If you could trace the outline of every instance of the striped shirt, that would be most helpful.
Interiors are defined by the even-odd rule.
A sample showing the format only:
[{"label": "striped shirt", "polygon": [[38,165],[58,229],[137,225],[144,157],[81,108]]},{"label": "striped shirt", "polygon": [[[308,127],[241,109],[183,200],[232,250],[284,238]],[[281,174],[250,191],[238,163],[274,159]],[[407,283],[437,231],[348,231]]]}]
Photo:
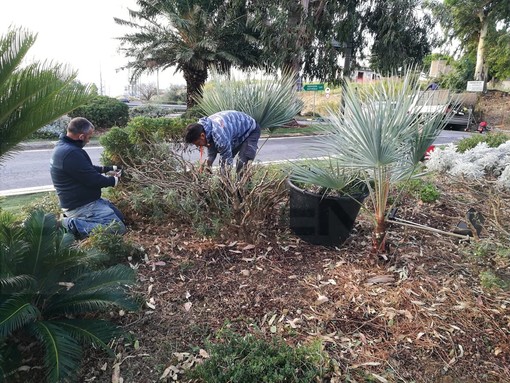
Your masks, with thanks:
[{"label": "striped shirt", "polygon": [[233,165],[233,152],[241,145],[257,126],[256,122],[253,118],[246,114],[238,111],[229,110],[216,113],[208,117],[202,118],[198,121],[204,128],[208,145],[208,160],[212,163],[218,154],[220,154],[220,165],[226,164]]}]

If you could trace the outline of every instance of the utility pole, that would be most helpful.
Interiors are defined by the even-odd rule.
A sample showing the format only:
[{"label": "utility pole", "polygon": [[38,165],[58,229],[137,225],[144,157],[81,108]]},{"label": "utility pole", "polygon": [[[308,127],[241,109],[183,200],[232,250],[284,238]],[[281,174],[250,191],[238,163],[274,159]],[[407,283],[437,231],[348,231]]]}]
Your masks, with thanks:
[{"label": "utility pole", "polygon": [[99,89],[100,95],[104,95],[103,85],[102,74],[102,68],[100,63],[100,72],[99,70],[100,84]]}]

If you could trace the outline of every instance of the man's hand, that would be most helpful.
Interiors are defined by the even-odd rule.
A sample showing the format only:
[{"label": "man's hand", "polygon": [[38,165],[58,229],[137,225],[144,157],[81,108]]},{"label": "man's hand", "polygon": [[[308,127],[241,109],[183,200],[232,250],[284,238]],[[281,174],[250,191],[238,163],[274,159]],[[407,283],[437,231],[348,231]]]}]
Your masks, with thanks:
[{"label": "man's hand", "polygon": [[115,179],[115,185],[113,186],[117,186],[120,181],[120,178],[122,174],[122,169],[119,170],[115,171],[114,172],[113,176]]}]

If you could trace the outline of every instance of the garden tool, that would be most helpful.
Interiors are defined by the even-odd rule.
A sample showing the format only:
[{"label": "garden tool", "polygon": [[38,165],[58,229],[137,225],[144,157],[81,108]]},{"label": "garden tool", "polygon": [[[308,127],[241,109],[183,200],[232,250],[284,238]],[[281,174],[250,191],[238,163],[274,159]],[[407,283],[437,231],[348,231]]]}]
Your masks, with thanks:
[{"label": "garden tool", "polygon": [[404,226],[412,227],[412,228],[424,230],[456,237],[466,240],[469,240],[470,236],[468,235],[470,234],[458,233],[454,230],[453,232],[449,232],[424,225],[409,221],[396,217],[397,209],[398,208],[394,208],[390,210],[388,215],[387,222],[392,223],[398,224]]}]

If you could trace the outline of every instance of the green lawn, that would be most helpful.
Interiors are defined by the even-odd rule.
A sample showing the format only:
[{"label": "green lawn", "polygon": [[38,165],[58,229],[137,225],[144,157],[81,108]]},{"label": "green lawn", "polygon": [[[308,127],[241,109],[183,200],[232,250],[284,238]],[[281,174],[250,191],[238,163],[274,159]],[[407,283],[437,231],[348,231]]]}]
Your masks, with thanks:
[{"label": "green lawn", "polygon": [[32,203],[50,194],[55,192],[41,192],[43,193],[38,193],[19,195],[12,196],[0,197],[0,207],[2,210],[14,213],[18,211],[23,207]]}]

